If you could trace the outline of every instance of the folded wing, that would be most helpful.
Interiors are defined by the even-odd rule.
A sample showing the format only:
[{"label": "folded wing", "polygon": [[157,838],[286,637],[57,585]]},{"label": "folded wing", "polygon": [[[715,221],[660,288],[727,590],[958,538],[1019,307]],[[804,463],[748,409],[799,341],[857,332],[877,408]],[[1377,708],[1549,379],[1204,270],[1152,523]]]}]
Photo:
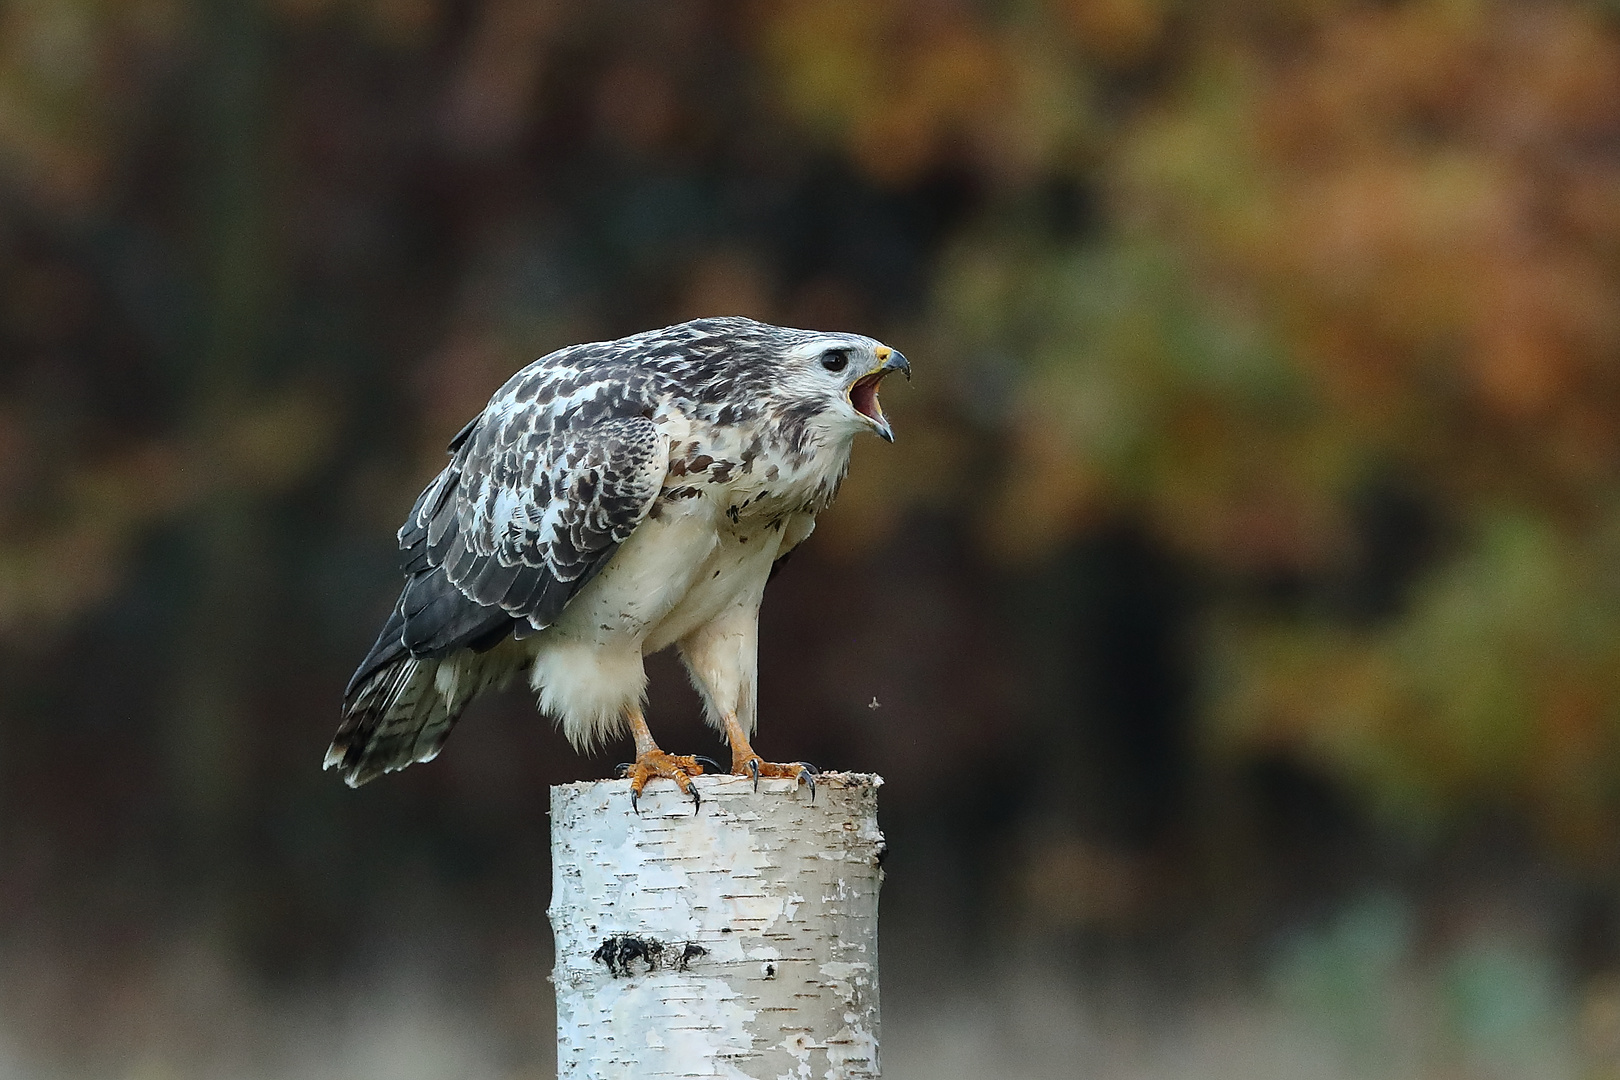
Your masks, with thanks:
[{"label": "folded wing", "polygon": [[542,387],[527,402],[501,395],[451,443],[452,460],[419,497],[398,536],[406,585],[378,640],[351,680],[345,696],[345,719],[327,755],[327,765],[341,767],[350,784],[434,755],[464,707],[478,691],[511,675],[483,655],[512,635],[521,636],[550,625],[649,513],[667,470],[667,446],[642,406],[623,402],[561,402]]}]

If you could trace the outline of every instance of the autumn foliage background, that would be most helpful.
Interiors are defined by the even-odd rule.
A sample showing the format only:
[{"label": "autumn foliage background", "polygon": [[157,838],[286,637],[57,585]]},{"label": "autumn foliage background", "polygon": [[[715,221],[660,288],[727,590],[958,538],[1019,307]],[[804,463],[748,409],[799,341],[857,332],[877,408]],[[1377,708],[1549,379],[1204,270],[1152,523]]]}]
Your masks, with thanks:
[{"label": "autumn foliage background", "polygon": [[[556,347],[720,312],[872,334],[906,351],[917,379],[885,391],[899,443],[863,442],[839,504],[767,595],[760,751],[886,775],[885,1060],[892,1077],[1617,1077],[1620,1066],[1620,9],[1611,2],[967,0],[0,0],[0,1077],[542,1077],[551,1075],[546,784],[607,773],[617,757],[577,758],[519,693],[475,709],[437,762],[351,793],[318,768],[345,680],[395,595],[392,532],[454,431],[521,364]],[[713,749],[676,664],[655,662],[651,722],[668,748]]]}]

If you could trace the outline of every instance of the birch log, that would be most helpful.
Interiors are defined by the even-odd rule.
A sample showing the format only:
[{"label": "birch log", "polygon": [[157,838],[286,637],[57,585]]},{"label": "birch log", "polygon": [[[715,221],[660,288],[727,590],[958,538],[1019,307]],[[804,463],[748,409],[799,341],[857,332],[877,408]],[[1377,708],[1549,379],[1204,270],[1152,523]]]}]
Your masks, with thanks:
[{"label": "birch log", "polygon": [[649,1080],[666,1077],[845,1080],[878,1077],[878,981],[876,919],[884,842],[876,822],[876,775],[822,773],[813,805],[808,790],[788,780],[762,780],[757,794],[748,778],[704,775],[696,781],[703,800],[697,814],[670,782],[654,781],[642,796],[640,817],[631,812],[627,781],[584,782],[552,787],[553,896],[549,913],[556,940],[555,982],[558,1016],[558,1075],[563,1080]]}]

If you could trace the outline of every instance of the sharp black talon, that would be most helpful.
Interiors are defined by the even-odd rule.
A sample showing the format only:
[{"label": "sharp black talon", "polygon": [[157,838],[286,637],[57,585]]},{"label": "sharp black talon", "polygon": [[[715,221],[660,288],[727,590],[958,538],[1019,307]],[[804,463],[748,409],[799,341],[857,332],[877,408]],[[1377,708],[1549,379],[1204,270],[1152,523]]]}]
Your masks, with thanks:
[{"label": "sharp black talon", "polygon": [[617,777],[622,778],[626,775],[632,767],[632,763],[620,763],[615,770]]},{"label": "sharp black talon", "polygon": [[721,768],[718,762],[708,757],[701,755],[693,755],[694,760],[707,766],[715,772],[720,772]]},{"label": "sharp black talon", "polygon": [[756,794],[759,790],[760,770],[760,764],[758,759],[749,759],[748,766],[752,774],[753,782],[753,789]]},{"label": "sharp black talon", "polygon": [[690,792],[694,806],[694,817],[696,817],[701,803],[701,797],[695,785],[690,788]]},{"label": "sharp black talon", "polygon": [[638,802],[639,794],[633,787],[631,793],[632,811],[639,817],[639,809]]},{"label": "sharp black talon", "polygon": [[816,777],[819,771],[816,767],[806,762],[797,762],[802,770],[798,778],[807,784],[811,793],[811,804],[814,804],[816,792]]}]

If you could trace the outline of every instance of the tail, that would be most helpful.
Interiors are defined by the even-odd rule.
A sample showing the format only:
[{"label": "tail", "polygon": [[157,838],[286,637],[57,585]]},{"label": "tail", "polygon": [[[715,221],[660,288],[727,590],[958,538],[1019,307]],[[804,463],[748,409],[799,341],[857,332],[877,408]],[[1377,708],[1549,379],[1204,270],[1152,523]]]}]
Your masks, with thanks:
[{"label": "tail", "polygon": [[380,775],[435,758],[467,706],[485,689],[502,685],[526,665],[503,649],[460,648],[436,657],[413,657],[400,641],[399,626],[403,621],[396,611],[346,690],[342,722],[325,756],[324,767],[340,769],[348,786],[356,787]]},{"label": "tail", "polygon": [[417,660],[407,655],[389,663],[360,685],[345,703],[344,718],[327,752],[323,767],[341,769],[346,783],[354,788],[384,773],[434,758],[473,695],[444,695],[438,686],[441,667],[454,665],[454,657]]},{"label": "tail", "polygon": [[344,718],[325,757],[325,768],[341,768],[345,781],[354,788],[377,776],[435,758],[465,708],[484,689],[502,684],[528,664],[529,656],[500,646],[510,640],[515,621],[500,607],[484,607],[466,598],[437,568],[413,574],[378,638],[345,690]]}]

